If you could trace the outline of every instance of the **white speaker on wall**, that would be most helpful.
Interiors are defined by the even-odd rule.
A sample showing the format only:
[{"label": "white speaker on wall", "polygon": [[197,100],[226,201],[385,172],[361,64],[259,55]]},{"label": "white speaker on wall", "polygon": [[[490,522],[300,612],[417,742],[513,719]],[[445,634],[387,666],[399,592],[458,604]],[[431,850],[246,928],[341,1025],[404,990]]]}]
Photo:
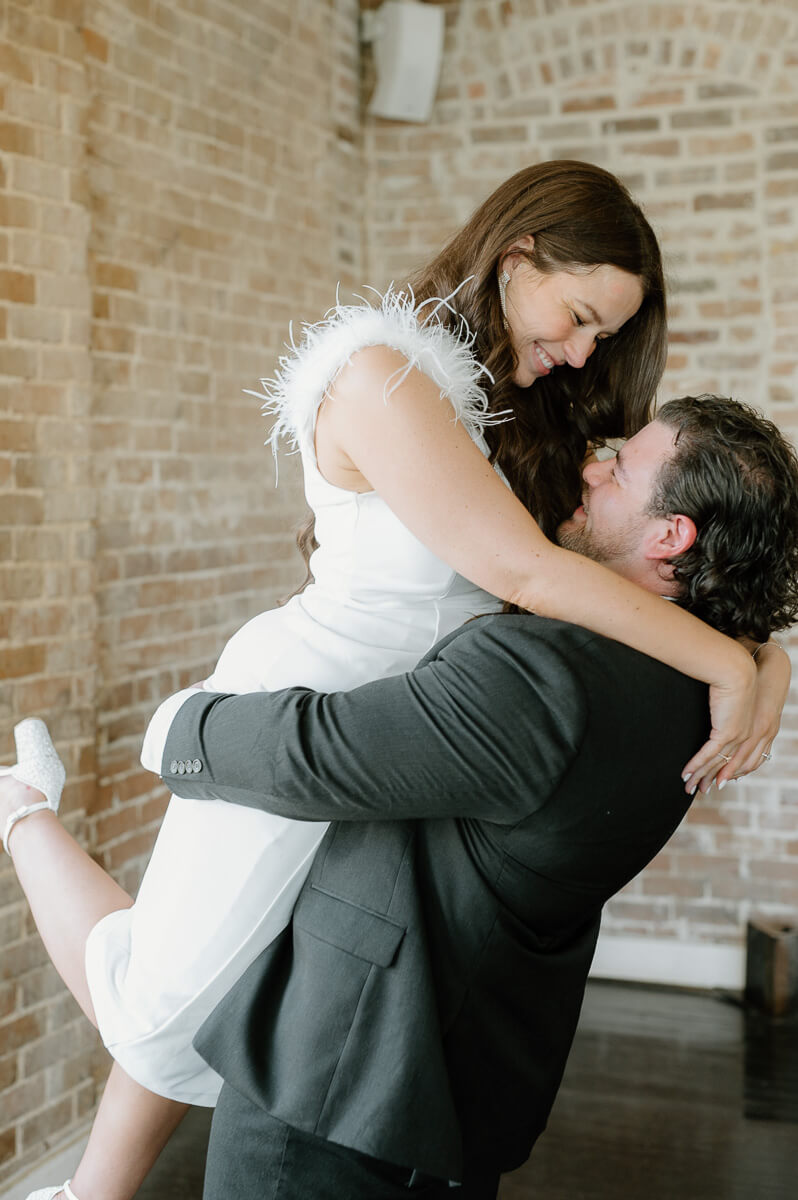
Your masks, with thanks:
[{"label": "white speaker on wall", "polygon": [[377,79],[376,86],[368,107],[370,115],[397,120],[424,122],[429,119],[438,85],[444,40],[444,13],[441,7],[409,0],[385,0],[377,12],[363,14],[363,40],[372,41]]}]

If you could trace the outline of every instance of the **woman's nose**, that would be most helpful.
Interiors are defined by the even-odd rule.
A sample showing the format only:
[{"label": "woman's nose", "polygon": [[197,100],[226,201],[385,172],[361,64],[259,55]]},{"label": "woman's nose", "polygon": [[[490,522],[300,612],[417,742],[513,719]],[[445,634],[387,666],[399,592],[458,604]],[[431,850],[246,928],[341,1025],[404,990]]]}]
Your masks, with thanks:
[{"label": "woman's nose", "polygon": [[596,344],[595,336],[585,329],[577,329],[564,345],[567,361],[573,368],[581,368],[593,352]]}]

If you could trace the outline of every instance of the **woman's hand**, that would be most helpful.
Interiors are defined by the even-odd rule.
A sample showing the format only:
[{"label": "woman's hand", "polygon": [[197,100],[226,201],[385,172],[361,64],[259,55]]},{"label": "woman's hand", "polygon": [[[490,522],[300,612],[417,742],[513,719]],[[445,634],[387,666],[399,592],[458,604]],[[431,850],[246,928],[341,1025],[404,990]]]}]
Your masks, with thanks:
[{"label": "woman's hand", "polygon": [[757,671],[753,660],[748,660],[750,667],[733,676],[729,683],[711,684],[709,693],[712,728],[708,740],[686,765],[682,775],[687,793],[692,794],[700,787],[705,793],[722,771],[728,779],[728,769],[750,741],[753,725],[757,684]]},{"label": "woman's hand", "polygon": [[688,792],[700,786],[702,792],[708,792],[714,780],[721,789],[730,780],[735,780],[754,771],[769,759],[772,744],[779,730],[782,712],[788,695],[791,678],[791,666],[789,656],[777,642],[769,642],[758,648],[756,655],[757,670],[749,735],[731,752],[728,743],[707,770],[699,775],[700,767],[693,767],[699,756],[692,760],[684,770],[693,776],[687,783]]}]

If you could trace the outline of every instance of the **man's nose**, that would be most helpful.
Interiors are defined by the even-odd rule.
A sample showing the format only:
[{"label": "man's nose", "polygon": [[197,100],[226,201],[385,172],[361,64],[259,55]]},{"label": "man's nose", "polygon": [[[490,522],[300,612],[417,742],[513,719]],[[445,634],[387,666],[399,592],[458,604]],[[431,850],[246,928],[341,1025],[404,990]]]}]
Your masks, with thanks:
[{"label": "man's nose", "polygon": [[589,488],[593,488],[597,486],[611,473],[614,459],[612,458],[602,461],[592,460],[584,466],[582,473],[583,479]]}]

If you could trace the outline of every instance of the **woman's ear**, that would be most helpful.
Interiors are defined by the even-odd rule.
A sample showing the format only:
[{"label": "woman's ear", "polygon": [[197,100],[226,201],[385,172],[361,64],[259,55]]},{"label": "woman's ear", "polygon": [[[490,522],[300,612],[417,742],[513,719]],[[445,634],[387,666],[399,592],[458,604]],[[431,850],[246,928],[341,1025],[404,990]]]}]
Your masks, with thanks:
[{"label": "woman's ear", "polygon": [[516,240],[502,255],[499,262],[499,269],[507,271],[510,276],[519,263],[528,261],[526,257],[532,250],[534,246],[534,237],[530,234]]}]

